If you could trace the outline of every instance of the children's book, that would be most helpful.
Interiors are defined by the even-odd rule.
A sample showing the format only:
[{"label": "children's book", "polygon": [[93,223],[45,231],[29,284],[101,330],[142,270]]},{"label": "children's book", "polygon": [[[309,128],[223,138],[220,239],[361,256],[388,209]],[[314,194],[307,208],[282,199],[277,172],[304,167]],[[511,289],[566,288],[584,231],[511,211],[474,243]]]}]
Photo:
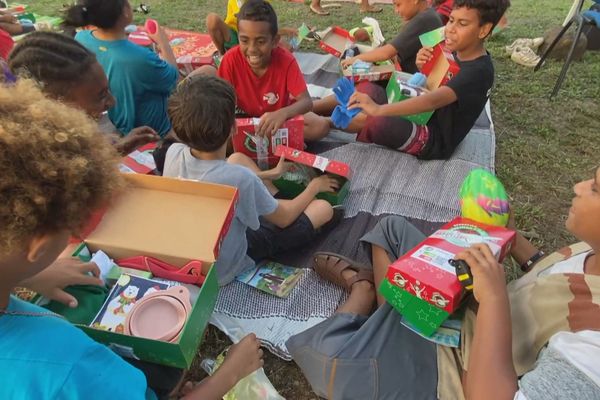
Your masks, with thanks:
[{"label": "children's book", "polygon": [[267,293],[284,298],[288,296],[297,283],[304,271],[302,269],[284,265],[273,261],[266,261],[261,263],[254,268],[247,271],[236,277],[238,281],[245,283]]},{"label": "children's book", "polygon": [[171,285],[167,283],[132,275],[122,274],[114,285],[100,310],[90,325],[94,328],[119,333],[124,333],[124,324],[127,316],[137,301],[147,295],[160,290],[168,289]]}]

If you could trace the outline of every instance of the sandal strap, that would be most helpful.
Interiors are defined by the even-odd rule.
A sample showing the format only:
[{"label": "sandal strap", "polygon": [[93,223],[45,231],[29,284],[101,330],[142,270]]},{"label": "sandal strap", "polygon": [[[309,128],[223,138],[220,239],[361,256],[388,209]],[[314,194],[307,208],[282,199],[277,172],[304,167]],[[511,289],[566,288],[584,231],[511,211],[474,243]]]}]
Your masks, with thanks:
[{"label": "sandal strap", "polygon": [[[362,265],[344,256],[333,253],[323,252],[318,252],[313,255],[314,261],[314,270],[324,279],[350,290],[353,284],[361,280],[366,280],[373,283],[374,281],[373,274],[370,269],[362,268]],[[347,280],[343,278],[342,272],[347,269],[351,269],[357,273]]]}]

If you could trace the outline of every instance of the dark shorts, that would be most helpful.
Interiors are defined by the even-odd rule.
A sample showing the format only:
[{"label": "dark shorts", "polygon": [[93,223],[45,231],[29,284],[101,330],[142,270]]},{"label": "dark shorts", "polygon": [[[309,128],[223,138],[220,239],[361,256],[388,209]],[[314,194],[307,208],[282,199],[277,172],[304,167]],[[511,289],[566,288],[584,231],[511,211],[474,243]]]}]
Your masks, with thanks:
[{"label": "dark shorts", "polygon": [[122,358],[127,362],[144,373],[149,388],[153,390],[158,399],[168,399],[169,394],[174,390],[184,376],[184,370],[178,368],[165,366],[144,361],[127,358]]},{"label": "dark shorts", "polygon": [[247,254],[256,262],[293,249],[301,247],[310,242],[318,235],[307,215],[303,212],[290,226],[282,229],[262,218],[260,228],[255,231],[247,228],[246,235],[248,245]]},{"label": "dark shorts", "polygon": [[229,33],[230,37],[228,41],[224,42],[223,46],[226,51],[235,46],[239,44],[238,32],[235,30],[231,28],[229,28]]},{"label": "dark shorts", "polygon": [[[402,117],[378,117],[368,116],[365,125],[357,137],[357,141],[382,145],[403,152],[413,155],[419,155],[425,146],[429,138],[429,131],[426,125],[417,125],[410,121]],[[388,104],[386,90],[380,85],[370,82],[362,82],[357,86],[357,90],[368,95],[378,104]]]},{"label": "dark shorts", "polygon": [[[285,344],[317,395],[333,400],[394,400],[398,399],[431,400],[437,399],[437,354],[436,345],[413,332],[401,324],[401,315],[386,302],[369,317],[347,313],[338,313],[306,331],[291,337]],[[369,249],[374,244],[384,249],[393,261],[422,241],[426,236],[402,217],[389,217],[381,219],[372,230],[361,238],[361,242]]]}]

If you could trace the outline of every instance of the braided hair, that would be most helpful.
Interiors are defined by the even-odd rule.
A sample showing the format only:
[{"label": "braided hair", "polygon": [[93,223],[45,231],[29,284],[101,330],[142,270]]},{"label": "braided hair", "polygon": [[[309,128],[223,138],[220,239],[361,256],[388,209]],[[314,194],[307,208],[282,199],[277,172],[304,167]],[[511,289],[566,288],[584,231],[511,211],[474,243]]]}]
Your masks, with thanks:
[{"label": "braided hair", "polygon": [[91,67],[97,62],[95,55],[78,42],[71,38],[55,32],[38,31],[30,34],[18,43],[10,54],[8,61],[9,68],[13,73],[31,78],[44,86],[44,90],[55,97],[67,96],[69,90],[78,83],[88,74]]}]

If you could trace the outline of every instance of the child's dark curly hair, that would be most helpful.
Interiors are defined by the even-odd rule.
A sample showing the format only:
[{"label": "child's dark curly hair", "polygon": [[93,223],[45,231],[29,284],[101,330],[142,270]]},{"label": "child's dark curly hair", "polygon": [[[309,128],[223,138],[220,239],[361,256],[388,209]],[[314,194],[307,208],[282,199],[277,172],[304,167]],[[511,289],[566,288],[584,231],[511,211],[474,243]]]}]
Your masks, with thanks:
[{"label": "child's dark curly hair", "polygon": [[168,112],[175,133],[179,140],[196,150],[210,152],[218,150],[228,139],[235,124],[235,113],[236,99],[234,90],[228,82],[220,78],[203,75],[195,75],[181,82],[174,94],[170,97],[168,105]]},{"label": "child's dark curly hair", "polygon": [[95,55],[78,42],[73,39],[61,34],[53,32],[39,31],[30,34],[20,41],[11,52],[8,60],[9,68],[16,74],[34,79],[44,86],[44,90],[55,97],[66,96],[69,90],[83,80],[97,61]]},{"label": "child's dark curly hair", "polygon": [[506,11],[510,6],[510,0],[454,0],[454,8],[464,7],[477,10],[480,18],[480,26],[481,26],[487,23],[492,23],[492,29],[496,26]]},{"label": "child's dark curly hair", "polygon": [[77,232],[88,220],[92,212],[107,204],[115,191],[122,183],[117,166],[118,159],[114,150],[97,130],[97,125],[82,112],[45,97],[33,81],[22,79],[10,87],[0,86],[0,168],[0,240],[0,254],[10,254],[25,245],[25,241],[35,236],[66,230]]},{"label": "child's dark curly hair", "polygon": [[271,4],[263,0],[247,0],[242,6],[237,15],[238,22],[243,20],[269,22],[270,28],[270,33],[274,38],[278,32],[278,25],[277,16]]}]

